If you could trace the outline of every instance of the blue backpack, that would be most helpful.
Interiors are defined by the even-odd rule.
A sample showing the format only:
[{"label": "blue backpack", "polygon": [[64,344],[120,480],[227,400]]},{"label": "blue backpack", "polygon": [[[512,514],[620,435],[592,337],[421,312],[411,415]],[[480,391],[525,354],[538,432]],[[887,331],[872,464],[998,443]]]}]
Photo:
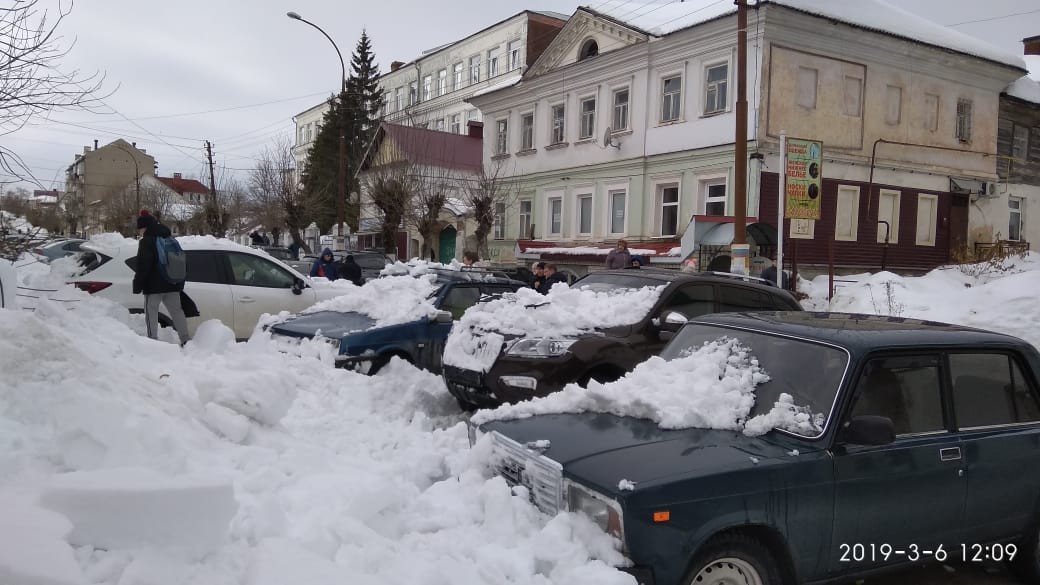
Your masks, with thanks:
[{"label": "blue backpack", "polygon": [[174,285],[178,285],[183,284],[186,278],[186,255],[175,238],[171,237],[156,237],[158,263],[161,276],[167,282]]}]

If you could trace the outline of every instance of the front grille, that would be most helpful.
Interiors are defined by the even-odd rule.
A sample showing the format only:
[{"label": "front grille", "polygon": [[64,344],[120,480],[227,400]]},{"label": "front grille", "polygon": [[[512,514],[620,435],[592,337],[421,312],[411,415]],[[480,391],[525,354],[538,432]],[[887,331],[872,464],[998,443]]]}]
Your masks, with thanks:
[{"label": "front grille", "polygon": [[477,371],[445,365],[443,369],[445,378],[448,382],[471,387],[478,389],[483,386],[483,374]]},{"label": "front grille", "polygon": [[497,472],[512,486],[522,485],[529,490],[531,501],[543,512],[550,515],[556,515],[563,507],[563,492],[562,467],[559,463],[523,446],[497,432],[494,432],[493,463]]}]

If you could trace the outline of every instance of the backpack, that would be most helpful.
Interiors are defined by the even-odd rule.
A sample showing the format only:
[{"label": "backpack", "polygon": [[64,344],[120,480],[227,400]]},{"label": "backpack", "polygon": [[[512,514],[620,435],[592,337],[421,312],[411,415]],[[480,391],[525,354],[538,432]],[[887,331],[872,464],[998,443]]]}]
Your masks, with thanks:
[{"label": "backpack", "polygon": [[165,281],[173,285],[178,285],[183,284],[186,278],[186,255],[175,238],[171,237],[156,237],[158,264],[160,274]]}]

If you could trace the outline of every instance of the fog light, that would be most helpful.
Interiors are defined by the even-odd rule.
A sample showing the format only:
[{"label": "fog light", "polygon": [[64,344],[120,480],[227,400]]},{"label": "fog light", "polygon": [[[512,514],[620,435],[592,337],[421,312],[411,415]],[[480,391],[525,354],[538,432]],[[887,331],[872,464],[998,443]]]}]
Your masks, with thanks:
[{"label": "fog light", "polygon": [[502,384],[513,387],[530,390],[535,390],[537,386],[537,381],[535,378],[527,376],[501,376],[499,379]]}]

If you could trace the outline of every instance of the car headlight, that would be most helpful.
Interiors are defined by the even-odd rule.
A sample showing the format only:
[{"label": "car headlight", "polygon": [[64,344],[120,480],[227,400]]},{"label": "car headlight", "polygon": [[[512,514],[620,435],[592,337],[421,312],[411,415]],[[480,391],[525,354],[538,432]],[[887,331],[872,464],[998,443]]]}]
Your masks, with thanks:
[{"label": "car headlight", "polygon": [[567,505],[568,511],[584,514],[607,533],[623,541],[623,526],[620,505],[614,500],[574,483],[568,483],[567,490]]},{"label": "car headlight", "polygon": [[507,355],[529,357],[555,357],[563,354],[577,341],[576,339],[554,338],[524,338],[516,341],[510,345],[506,351]]}]

